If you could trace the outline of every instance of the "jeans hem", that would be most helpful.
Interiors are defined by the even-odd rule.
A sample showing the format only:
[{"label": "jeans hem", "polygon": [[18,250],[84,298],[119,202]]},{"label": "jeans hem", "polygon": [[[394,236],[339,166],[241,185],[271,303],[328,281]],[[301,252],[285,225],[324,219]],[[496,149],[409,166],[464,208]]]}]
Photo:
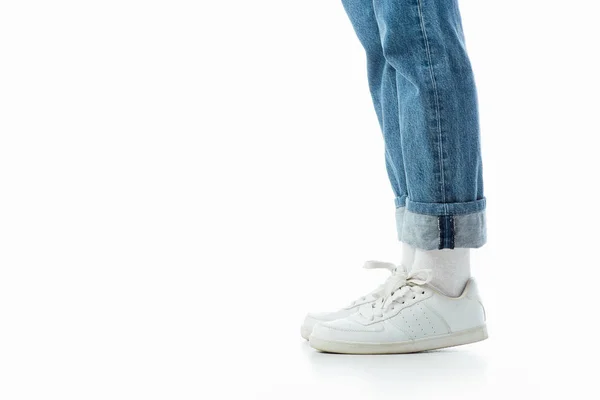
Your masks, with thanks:
[{"label": "jeans hem", "polygon": [[403,207],[407,206],[406,205],[407,200],[407,196],[405,195],[394,198],[396,199],[395,200],[395,204],[396,208]]},{"label": "jeans hem", "polygon": [[[443,203],[431,203],[415,202],[408,199],[405,200],[405,204],[408,211],[420,214],[423,214],[435,216],[440,216],[461,215],[474,213],[484,211],[486,207],[486,199],[484,198],[478,200],[467,202]],[[397,204],[396,207],[400,207]]]},{"label": "jeans hem", "polygon": [[[423,250],[463,248],[478,248],[484,245],[487,240],[486,215],[484,209],[466,214],[450,214],[432,215],[413,212],[407,207],[396,207],[396,219],[398,235],[398,239],[402,242]],[[461,205],[470,203],[457,203]],[[476,207],[481,207],[481,203]]]}]

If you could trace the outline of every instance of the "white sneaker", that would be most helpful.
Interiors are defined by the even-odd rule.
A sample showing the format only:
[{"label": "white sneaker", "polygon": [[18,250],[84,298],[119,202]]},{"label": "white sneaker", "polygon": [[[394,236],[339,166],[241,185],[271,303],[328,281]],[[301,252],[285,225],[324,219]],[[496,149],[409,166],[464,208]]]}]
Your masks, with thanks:
[{"label": "white sneaker", "polygon": [[309,339],[311,346],[318,350],[335,353],[361,354],[411,353],[466,344],[484,340],[488,337],[485,322],[485,312],[473,279],[469,280],[461,296],[456,298],[447,297],[428,284],[431,279],[431,270],[420,270],[405,274],[397,273],[391,277],[387,285],[388,291],[375,302],[361,306],[357,312],[342,319],[328,322],[319,323],[314,327]]},{"label": "white sneaker", "polygon": [[394,285],[395,280],[394,277],[397,273],[404,275],[406,272],[404,267],[395,265],[391,263],[387,263],[375,261],[367,261],[363,267],[367,269],[388,269],[392,275],[386,281],[386,282],[368,294],[352,302],[346,307],[334,312],[329,312],[311,313],[307,314],[301,327],[301,335],[304,339],[308,340],[313,328],[317,323],[324,322],[328,322],[343,318],[356,313],[361,306],[374,304],[384,293],[389,292],[390,285]]}]

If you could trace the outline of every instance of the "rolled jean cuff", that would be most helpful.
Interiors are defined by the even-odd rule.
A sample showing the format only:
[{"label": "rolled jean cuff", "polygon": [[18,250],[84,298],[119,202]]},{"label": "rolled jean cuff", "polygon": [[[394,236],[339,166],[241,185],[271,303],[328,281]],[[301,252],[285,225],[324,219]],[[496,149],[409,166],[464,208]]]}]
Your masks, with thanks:
[{"label": "rolled jean cuff", "polygon": [[395,200],[395,204],[396,208],[405,207],[406,205],[407,200],[407,196],[405,195],[394,198],[396,199]]},{"label": "rolled jean cuff", "polygon": [[477,248],[483,246],[487,241],[486,232],[485,199],[462,203],[425,203],[413,202],[408,199],[399,197],[396,201],[396,220],[399,240],[415,247],[426,250],[462,248]]}]

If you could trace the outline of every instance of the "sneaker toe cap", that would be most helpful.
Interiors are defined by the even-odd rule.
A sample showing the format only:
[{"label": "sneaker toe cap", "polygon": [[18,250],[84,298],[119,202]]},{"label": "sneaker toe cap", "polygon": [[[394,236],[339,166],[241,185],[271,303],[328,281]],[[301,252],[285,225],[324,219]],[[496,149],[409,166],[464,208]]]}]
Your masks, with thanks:
[{"label": "sneaker toe cap", "polygon": [[334,312],[327,312],[309,313],[305,318],[304,325],[313,325],[317,323],[329,322],[343,318],[344,318],[352,314],[355,311],[351,310],[344,309]]},{"label": "sneaker toe cap", "polygon": [[350,318],[344,318],[333,321],[318,323],[313,327],[312,335],[321,339],[328,340],[339,340],[358,341],[366,336],[370,337],[379,333],[383,332],[384,328],[381,324],[364,325]]},{"label": "sneaker toe cap", "polygon": [[314,337],[321,340],[330,341],[376,344],[407,341],[411,339],[405,332],[400,330],[385,320],[371,322],[367,322],[362,318],[355,314],[343,319],[329,322],[316,324],[312,332],[311,338]]}]

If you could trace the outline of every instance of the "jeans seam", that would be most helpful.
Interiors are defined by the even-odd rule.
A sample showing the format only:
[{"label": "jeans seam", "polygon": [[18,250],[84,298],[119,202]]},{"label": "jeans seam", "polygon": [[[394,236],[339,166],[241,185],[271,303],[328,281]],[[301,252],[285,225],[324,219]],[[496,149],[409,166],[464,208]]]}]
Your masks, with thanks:
[{"label": "jeans seam", "polygon": [[450,232],[449,239],[449,243],[448,245],[450,249],[454,249],[455,245],[455,221],[453,216],[450,216],[449,219],[449,224]]},{"label": "jeans seam", "polygon": [[443,247],[443,236],[441,226],[441,216],[438,216],[437,220],[438,224],[438,235],[439,239],[438,244],[438,249],[442,249]]},{"label": "jeans seam", "polygon": [[450,215],[444,216],[438,216],[438,226],[439,236],[438,249],[455,249],[455,221],[454,217]]},{"label": "jeans seam", "polygon": [[422,0],[417,0],[418,10],[420,25],[424,40],[428,64],[434,95],[435,104],[438,135],[438,149],[440,165],[441,187],[442,203],[446,203],[445,182],[445,170],[443,148],[443,138],[441,124],[441,116],[439,100],[439,96],[437,88],[437,84],[433,67],[433,63],[431,53],[429,42],[427,35],[422,9]]}]

